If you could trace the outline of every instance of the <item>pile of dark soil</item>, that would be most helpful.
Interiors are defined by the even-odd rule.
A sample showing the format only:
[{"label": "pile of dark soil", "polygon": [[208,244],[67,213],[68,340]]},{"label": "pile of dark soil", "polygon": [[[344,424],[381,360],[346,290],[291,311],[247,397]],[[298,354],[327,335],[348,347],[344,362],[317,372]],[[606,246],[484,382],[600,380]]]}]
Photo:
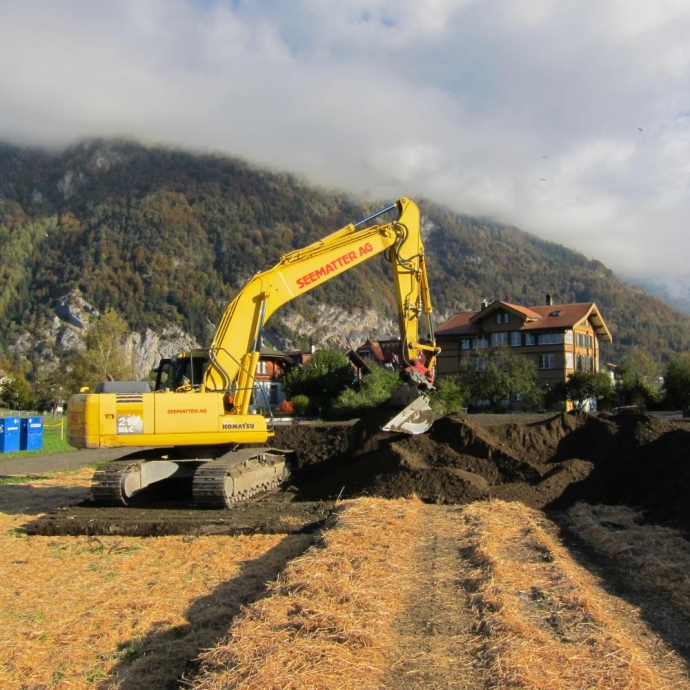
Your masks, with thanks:
[{"label": "pile of dark soil", "polygon": [[564,509],[581,500],[588,503],[622,504],[643,509],[651,520],[678,526],[690,535],[690,430],[650,415],[628,412],[612,416],[569,413],[538,420],[516,421],[516,417],[459,416],[439,418],[427,434],[416,436],[379,432],[390,413],[384,409],[356,423],[294,424],[277,427],[273,445],[295,451],[290,485],[283,491],[270,493],[226,511],[207,511],[190,504],[190,497],[171,497],[168,505],[160,486],[153,500],[136,508],[96,508],[90,500],[38,518],[23,527],[31,534],[133,534],[137,535],[184,534],[290,533],[317,529],[331,515],[336,499],[363,496],[398,498],[416,495],[428,503],[458,504],[493,498],[521,502],[535,509]]},{"label": "pile of dark soil", "polygon": [[574,412],[531,423],[486,423],[481,415],[441,417],[427,434],[416,436],[389,435],[375,432],[375,424],[343,425],[294,425],[277,429],[276,445],[296,449],[297,459],[294,483],[299,497],[306,500],[367,495],[396,498],[415,494],[425,501],[439,503],[464,503],[480,499],[517,500],[537,509],[563,509],[580,500],[590,503],[621,503],[642,508],[653,520],[671,523],[690,531],[690,431],[650,415],[632,412],[596,416]]}]

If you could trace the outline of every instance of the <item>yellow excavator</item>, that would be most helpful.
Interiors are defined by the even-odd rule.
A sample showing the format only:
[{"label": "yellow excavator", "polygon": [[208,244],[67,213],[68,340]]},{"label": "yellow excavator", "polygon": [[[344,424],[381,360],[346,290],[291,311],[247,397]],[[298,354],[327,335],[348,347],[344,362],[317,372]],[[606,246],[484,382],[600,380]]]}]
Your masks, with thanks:
[{"label": "yellow excavator", "polygon": [[[407,379],[408,405],[382,428],[412,434],[427,431],[433,419],[426,395],[432,386],[435,361],[440,350],[435,343],[431,319],[432,308],[422,242],[420,211],[415,202],[403,197],[395,203],[304,248],[285,254],[275,266],[252,277],[225,309],[208,350],[195,350],[160,362],[154,391],[145,381],[103,381],[94,390],[72,395],[68,403],[68,442],[75,448],[137,448],[131,454],[103,465],[94,475],[92,493],[97,503],[129,505],[138,492],[168,478],[191,479],[194,502],[207,507],[225,507],[281,485],[290,475],[289,454],[263,445],[274,435],[272,419],[255,413],[260,387],[255,385],[255,376],[261,351],[262,333],[267,320],[280,306],[344,272],[384,252],[392,267],[398,312],[403,376]],[[420,343],[419,322],[423,315],[427,320],[428,337]],[[373,223],[380,216],[397,210],[397,219],[381,224]]]}]

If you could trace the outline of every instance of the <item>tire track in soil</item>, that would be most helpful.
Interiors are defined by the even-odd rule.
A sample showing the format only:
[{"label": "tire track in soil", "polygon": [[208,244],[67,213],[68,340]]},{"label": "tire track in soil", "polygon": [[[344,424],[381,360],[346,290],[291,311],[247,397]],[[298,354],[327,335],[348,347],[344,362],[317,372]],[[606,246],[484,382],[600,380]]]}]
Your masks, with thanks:
[{"label": "tire track in soil", "polygon": [[457,538],[448,536],[447,512],[461,510],[456,508],[429,507],[425,511],[426,535],[417,554],[413,593],[405,616],[399,623],[399,656],[388,679],[385,687],[397,690],[412,690],[434,688],[445,688],[461,690],[478,690],[486,687],[484,676],[470,650],[476,647],[476,621],[470,605],[470,593],[463,586],[463,582],[471,581]]}]

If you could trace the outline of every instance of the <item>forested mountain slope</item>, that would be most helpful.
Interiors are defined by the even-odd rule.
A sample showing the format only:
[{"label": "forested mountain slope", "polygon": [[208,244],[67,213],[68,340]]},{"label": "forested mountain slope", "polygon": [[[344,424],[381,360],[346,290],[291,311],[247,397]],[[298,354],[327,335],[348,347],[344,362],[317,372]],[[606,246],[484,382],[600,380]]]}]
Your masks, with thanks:
[{"label": "forested mountain slope", "polygon": [[[290,174],[264,171],[239,160],[143,146],[121,141],[87,141],[63,152],[50,152],[0,145],[0,315],[3,325],[0,346],[6,354],[17,338],[37,337],[55,321],[56,302],[78,289],[85,300],[101,312],[111,306],[137,331],[176,325],[205,343],[229,298],[253,273],[275,263],[283,253],[311,242],[393,200],[366,205],[342,193],[312,187]],[[626,346],[637,343],[660,357],[690,347],[690,318],[624,283],[602,264],[558,245],[484,219],[460,216],[425,199],[416,199],[422,209],[432,291],[439,322],[457,310],[477,308],[482,298],[506,300],[526,305],[543,303],[545,293],[552,293],[555,303],[596,300],[613,334],[614,344],[604,355],[615,361]],[[315,305],[325,303],[348,309],[365,308],[393,315],[392,284],[384,257],[379,257],[314,290],[310,295],[289,304],[310,324],[309,333],[317,327]],[[298,342],[299,335],[284,326],[282,309],[270,323],[275,333]],[[369,333],[383,338],[393,333]],[[399,190],[414,197],[414,190]]]}]

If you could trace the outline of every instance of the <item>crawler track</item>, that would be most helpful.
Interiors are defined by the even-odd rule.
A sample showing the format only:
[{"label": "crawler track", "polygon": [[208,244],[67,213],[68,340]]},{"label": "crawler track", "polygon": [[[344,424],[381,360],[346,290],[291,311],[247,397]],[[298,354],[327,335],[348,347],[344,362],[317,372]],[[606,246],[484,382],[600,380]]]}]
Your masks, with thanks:
[{"label": "crawler track", "polygon": [[231,507],[254,496],[276,489],[290,476],[289,457],[291,452],[264,447],[234,449],[215,459],[195,458],[191,452],[188,457],[177,457],[167,454],[165,449],[131,454],[123,458],[108,462],[95,472],[92,481],[92,495],[97,504],[107,506],[126,506],[138,503],[144,491],[151,496],[164,489],[166,480],[191,481],[193,501],[198,506],[211,509]]},{"label": "crawler track", "polygon": [[125,459],[110,461],[95,471],[92,481],[92,494],[96,502],[101,505],[126,505],[127,501],[123,488],[124,480],[127,475],[140,465],[141,460]]},{"label": "crawler track", "polygon": [[232,507],[237,503],[247,500],[256,495],[276,489],[288,478],[290,473],[286,458],[290,452],[266,448],[245,448],[228,453],[221,458],[200,465],[194,473],[193,486],[193,498],[195,503],[204,508],[217,508]]}]

